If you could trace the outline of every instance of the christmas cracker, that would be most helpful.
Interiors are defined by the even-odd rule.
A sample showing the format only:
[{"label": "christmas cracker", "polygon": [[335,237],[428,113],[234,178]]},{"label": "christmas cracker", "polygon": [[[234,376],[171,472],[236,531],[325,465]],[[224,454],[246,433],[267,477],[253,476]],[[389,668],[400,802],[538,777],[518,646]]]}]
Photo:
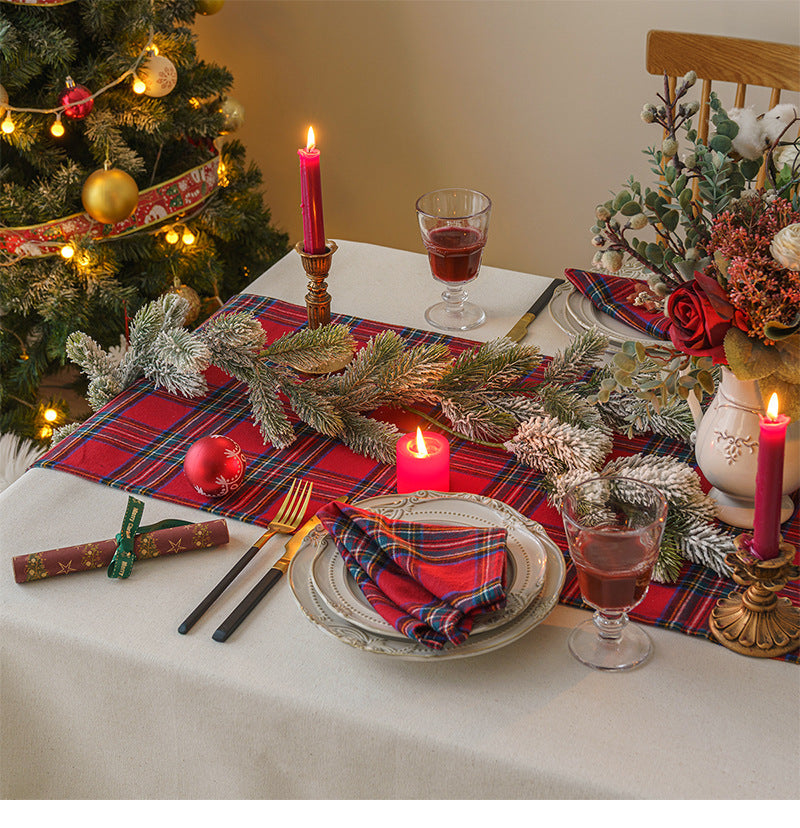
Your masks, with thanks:
[{"label": "christmas cracker", "polygon": [[[16,583],[25,583],[50,577],[106,567],[110,564],[118,546],[117,539],[111,539],[13,557],[12,562]],[[229,543],[229,535],[226,521],[222,518],[213,521],[171,527],[138,534],[134,540],[134,552],[136,560],[140,560],[219,546]]]}]

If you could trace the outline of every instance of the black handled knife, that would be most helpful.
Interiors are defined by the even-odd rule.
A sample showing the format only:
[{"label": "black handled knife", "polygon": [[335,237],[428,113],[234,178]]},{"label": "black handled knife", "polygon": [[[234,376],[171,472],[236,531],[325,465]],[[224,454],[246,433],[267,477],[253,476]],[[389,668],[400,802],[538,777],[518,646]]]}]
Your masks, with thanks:
[{"label": "black handled knife", "polygon": [[530,308],[511,329],[505,337],[517,342],[521,341],[526,334],[529,326],[534,320],[547,306],[557,288],[564,283],[564,279],[554,279],[540,296],[536,300]]}]

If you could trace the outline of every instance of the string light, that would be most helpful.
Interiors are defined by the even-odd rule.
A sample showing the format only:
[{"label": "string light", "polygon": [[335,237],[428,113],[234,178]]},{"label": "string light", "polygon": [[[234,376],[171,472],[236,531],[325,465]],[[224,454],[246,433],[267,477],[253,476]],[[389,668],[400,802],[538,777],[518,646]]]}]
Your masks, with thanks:
[{"label": "string light", "polygon": [[166,242],[172,245],[176,244],[180,237],[178,233],[174,227],[172,227],[167,230],[165,237]]},{"label": "string light", "polygon": [[[147,56],[158,53],[158,49],[153,43],[153,32],[151,28],[148,41],[130,67],[120,76],[92,94],[87,100],[95,99],[102,94],[125,81],[128,76],[133,75],[135,88],[137,85],[136,71]],[[3,107],[8,113],[0,126],[3,133],[8,134],[14,131],[14,124],[10,117],[10,112],[25,112],[38,114],[59,116],[69,108],[85,102],[86,101],[74,101],[65,105],[46,109],[22,107],[15,107],[7,102],[3,102]],[[55,123],[51,127],[51,132],[59,138],[62,133],[54,133]],[[141,91],[134,90],[139,94],[145,91],[143,81],[138,81],[142,86]],[[57,117],[57,121],[61,118]]]},{"label": "string light", "polygon": [[48,439],[52,437],[53,433],[53,429],[50,425],[45,425],[40,428],[38,435],[41,439]]},{"label": "string light", "polygon": [[67,243],[61,247],[60,253],[63,258],[69,260],[74,256],[75,252],[75,248],[71,243]]},{"label": "string light", "polygon": [[51,126],[50,130],[52,135],[55,137],[61,137],[65,134],[65,129],[61,119],[61,114],[57,112],[55,120]]},{"label": "string light", "polygon": [[184,229],[181,239],[185,245],[190,245],[195,242],[196,238],[192,232],[188,227]]},{"label": "string light", "polygon": [[146,89],[146,85],[143,80],[134,74],[133,86],[132,87],[134,94],[140,95],[144,93]]},{"label": "string light", "polygon": [[48,423],[52,423],[56,422],[59,416],[59,412],[52,408],[46,408],[43,413],[43,417]]}]

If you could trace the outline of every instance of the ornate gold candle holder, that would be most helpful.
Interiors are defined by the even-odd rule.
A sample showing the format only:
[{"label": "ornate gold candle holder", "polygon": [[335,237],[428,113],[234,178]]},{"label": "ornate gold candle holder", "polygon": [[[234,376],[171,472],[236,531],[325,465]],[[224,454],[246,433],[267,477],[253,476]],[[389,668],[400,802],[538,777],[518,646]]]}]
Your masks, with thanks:
[{"label": "ornate gold candle holder", "polygon": [[295,249],[300,255],[304,270],[309,278],[308,285],[309,291],[306,295],[309,328],[314,329],[330,323],[330,309],[331,297],[327,290],[326,280],[330,269],[332,257],[337,248],[335,242],[326,239],[326,249],[323,253],[315,254],[310,254],[306,252],[302,241],[296,244]]},{"label": "ornate gold candle holder", "polygon": [[748,536],[741,535],[735,541],[736,551],[725,556],[726,563],[732,568],[734,582],[746,588],[745,593],[733,592],[718,601],[710,616],[709,623],[712,634],[721,644],[738,653],[749,656],[769,658],[786,654],[800,646],[800,608],[793,606],[787,598],[776,596],[788,582],[800,577],[800,567],[793,563],[795,548],[784,541],[780,541],[778,557],[762,561],[748,549]]}]

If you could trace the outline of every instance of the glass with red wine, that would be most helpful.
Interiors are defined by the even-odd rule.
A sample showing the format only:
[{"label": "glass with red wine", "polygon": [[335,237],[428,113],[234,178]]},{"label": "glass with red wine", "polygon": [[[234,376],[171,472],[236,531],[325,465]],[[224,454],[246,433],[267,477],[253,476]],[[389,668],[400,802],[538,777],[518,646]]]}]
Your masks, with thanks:
[{"label": "glass with red wine", "polygon": [[573,629],[568,640],[569,651],[582,663],[600,670],[625,670],[644,663],[652,653],[652,640],[642,628],[629,622],[627,613],[643,599],[648,590],[654,566],[657,560],[667,514],[667,503],[659,490],[647,483],[619,476],[591,478],[571,488],[562,502],[562,514],[571,556],[584,602],[595,609],[594,616]]},{"label": "glass with red wine", "polygon": [[433,190],[417,199],[416,209],[423,242],[427,252],[433,278],[445,285],[441,301],[425,310],[425,319],[436,328],[451,331],[470,330],[485,322],[485,312],[477,305],[468,301],[468,295],[463,286],[476,278],[480,269],[483,250],[486,243],[492,202],[485,194],[474,190],[461,188]]}]

